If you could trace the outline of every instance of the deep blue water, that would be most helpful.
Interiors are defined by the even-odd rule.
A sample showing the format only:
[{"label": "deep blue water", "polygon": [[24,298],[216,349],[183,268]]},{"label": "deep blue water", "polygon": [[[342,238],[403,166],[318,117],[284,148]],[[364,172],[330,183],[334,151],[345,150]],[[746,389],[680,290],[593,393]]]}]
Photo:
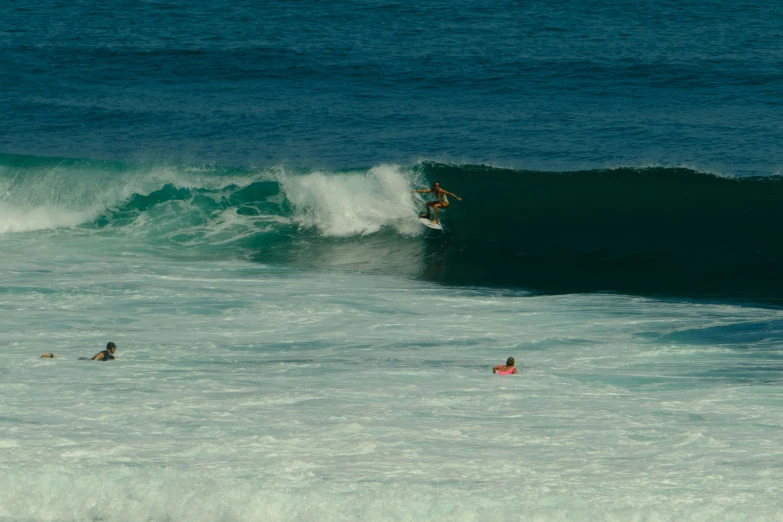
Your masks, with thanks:
[{"label": "deep blue water", "polygon": [[739,175],[779,174],[783,165],[783,4],[775,0],[750,2],[636,1],[561,1],[529,2],[437,1],[416,3],[387,1],[258,3],[249,1],[215,2],[130,1],[109,3],[10,0],[0,4],[0,152],[26,155],[259,166],[281,164],[336,169],[368,167],[383,162],[410,164],[421,158],[462,164],[479,163],[542,171],[628,166],[687,166],[700,171]]}]

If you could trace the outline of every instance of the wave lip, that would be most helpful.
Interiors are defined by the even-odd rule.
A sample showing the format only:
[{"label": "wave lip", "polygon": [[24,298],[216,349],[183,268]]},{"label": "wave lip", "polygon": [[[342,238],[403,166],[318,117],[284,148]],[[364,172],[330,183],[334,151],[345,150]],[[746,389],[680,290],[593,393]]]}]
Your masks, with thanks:
[{"label": "wave lip", "polygon": [[294,219],[303,227],[316,229],[325,237],[345,237],[372,234],[388,227],[403,235],[409,236],[421,234],[421,230],[417,223],[410,219],[417,212],[410,194],[411,179],[398,166],[380,165],[361,173],[331,174],[316,172],[301,176],[280,177],[281,187],[294,209]]}]

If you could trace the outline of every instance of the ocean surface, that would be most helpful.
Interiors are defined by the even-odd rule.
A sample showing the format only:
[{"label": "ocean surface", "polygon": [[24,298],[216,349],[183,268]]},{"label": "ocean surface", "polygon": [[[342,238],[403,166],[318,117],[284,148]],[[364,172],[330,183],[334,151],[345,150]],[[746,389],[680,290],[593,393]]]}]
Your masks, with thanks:
[{"label": "ocean surface", "polygon": [[[0,4],[0,522],[425,521],[783,521],[783,240],[783,5],[780,1],[405,2],[385,1],[287,2],[138,0],[106,3],[8,0]],[[441,213],[443,233],[422,227],[416,217],[428,196],[410,193],[436,182],[460,197]],[[101,351],[110,340],[117,344],[117,361],[80,361]],[[494,376],[490,368],[515,356],[519,376]]]}]

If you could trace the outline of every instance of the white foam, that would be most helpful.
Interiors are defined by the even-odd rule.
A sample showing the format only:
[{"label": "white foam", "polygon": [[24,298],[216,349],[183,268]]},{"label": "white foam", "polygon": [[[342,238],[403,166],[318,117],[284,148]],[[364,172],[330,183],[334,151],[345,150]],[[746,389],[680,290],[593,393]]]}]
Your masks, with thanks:
[{"label": "white foam", "polygon": [[0,201],[0,235],[15,232],[23,232],[76,226],[98,215],[95,210],[77,211],[61,209],[51,206],[37,206],[30,208],[19,208],[12,204]]},{"label": "white foam", "polygon": [[[749,321],[771,325],[763,331],[778,339],[783,310],[597,295],[527,296],[521,293],[435,286],[411,280],[340,273],[314,274],[237,262],[168,260],[140,254],[127,258],[100,249],[73,259],[48,241],[37,250],[0,248],[4,276],[0,296],[0,395],[3,409],[0,427],[0,520],[242,521],[275,520],[775,520],[781,475],[779,386],[712,377],[736,369],[764,376],[763,366],[776,372],[779,353],[764,340],[764,351],[746,355],[759,344],[733,346],[715,338],[714,325],[748,327]],[[97,363],[77,359],[97,353],[110,339],[118,344],[120,361]],[[651,340],[660,335],[702,329],[705,344]],[[490,368],[512,355],[523,368],[518,376],[493,377]],[[45,350],[64,356],[60,359],[39,359]]]},{"label": "white foam", "polygon": [[167,467],[136,468],[109,465],[103,469],[47,466],[26,473],[5,468],[0,483],[0,521],[91,520],[196,522],[283,521],[435,521],[476,522],[490,520],[501,522],[522,520],[551,521],[598,520],[610,522],[644,521],[655,522],[690,520],[708,521],[714,520],[759,521],[777,520],[779,516],[774,502],[753,503],[760,497],[751,492],[741,497],[721,498],[714,502],[697,494],[674,496],[672,484],[664,483],[641,499],[627,495],[627,489],[619,489],[612,499],[574,495],[569,489],[567,472],[560,487],[531,487],[535,477],[494,490],[480,480],[469,487],[435,486],[417,483],[416,476],[405,476],[392,483],[379,483],[366,476],[362,485],[315,483],[306,488],[282,484],[275,488],[264,484],[264,469],[246,479],[230,479],[208,470],[189,472]]},{"label": "white foam", "polygon": [[392,165],[379,165],[365,172],[343,174],[316,172],[304,175],[283,174],[278,178],[287,198],[294,205],[296,221],[303,227],[315,228],[324,236],[343,237],[376,233],[386,227],[405,235],[421,234],[421,228],[417,220],[411,218],[417,215],[416,203],[410,194],[414,174]]}]

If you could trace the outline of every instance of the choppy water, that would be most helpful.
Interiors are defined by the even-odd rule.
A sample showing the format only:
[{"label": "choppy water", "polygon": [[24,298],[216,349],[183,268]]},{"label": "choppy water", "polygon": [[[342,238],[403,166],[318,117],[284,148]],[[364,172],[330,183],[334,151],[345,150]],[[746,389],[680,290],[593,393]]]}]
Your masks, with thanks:
[{"label": "choppy water", "polygon": [[[3,323],[26,326],[7,333],[3,355],[3,459],[0,489],[0,515],[6,520],[389,520],[444,519],[454,520],[583,519],[588,515],[602,520],[768,520],[778,517],[782,461],[777,442],[782,422],[779,393],[782,314],[777,310],[604,295],[538,296],[474,289],[461,290],[387,277],[299,272],[233,262],[153,263],[128,253],[34,263],[2,259],[13,279],[3,284]],[[92,356],[109,337],[118,343],[121,360],[103,364],[75,360],[82,355]],[[519,378],[492,376],[489,367],[512,353],[522,365]],[[45,350],[64,355],[55,361],[35,358]]]},{"label": "choppy water", "polygon": [[[696,4],[692,2],[501,3],[298,2],[273,5],[151,1],[111,4],[42,2],[0,4],[0,521],[489,520],[781,520],[781,379],[781,217],[783,10],[778,2]],[[442,214],[444,233],[425,231],[414,218],[424,201],[409,192],[437,181],[463,198]],[[85,363],[109,341],[118,343],[117,362]],[[520,376],[493,377],[490,367],[516,356]]]}]

